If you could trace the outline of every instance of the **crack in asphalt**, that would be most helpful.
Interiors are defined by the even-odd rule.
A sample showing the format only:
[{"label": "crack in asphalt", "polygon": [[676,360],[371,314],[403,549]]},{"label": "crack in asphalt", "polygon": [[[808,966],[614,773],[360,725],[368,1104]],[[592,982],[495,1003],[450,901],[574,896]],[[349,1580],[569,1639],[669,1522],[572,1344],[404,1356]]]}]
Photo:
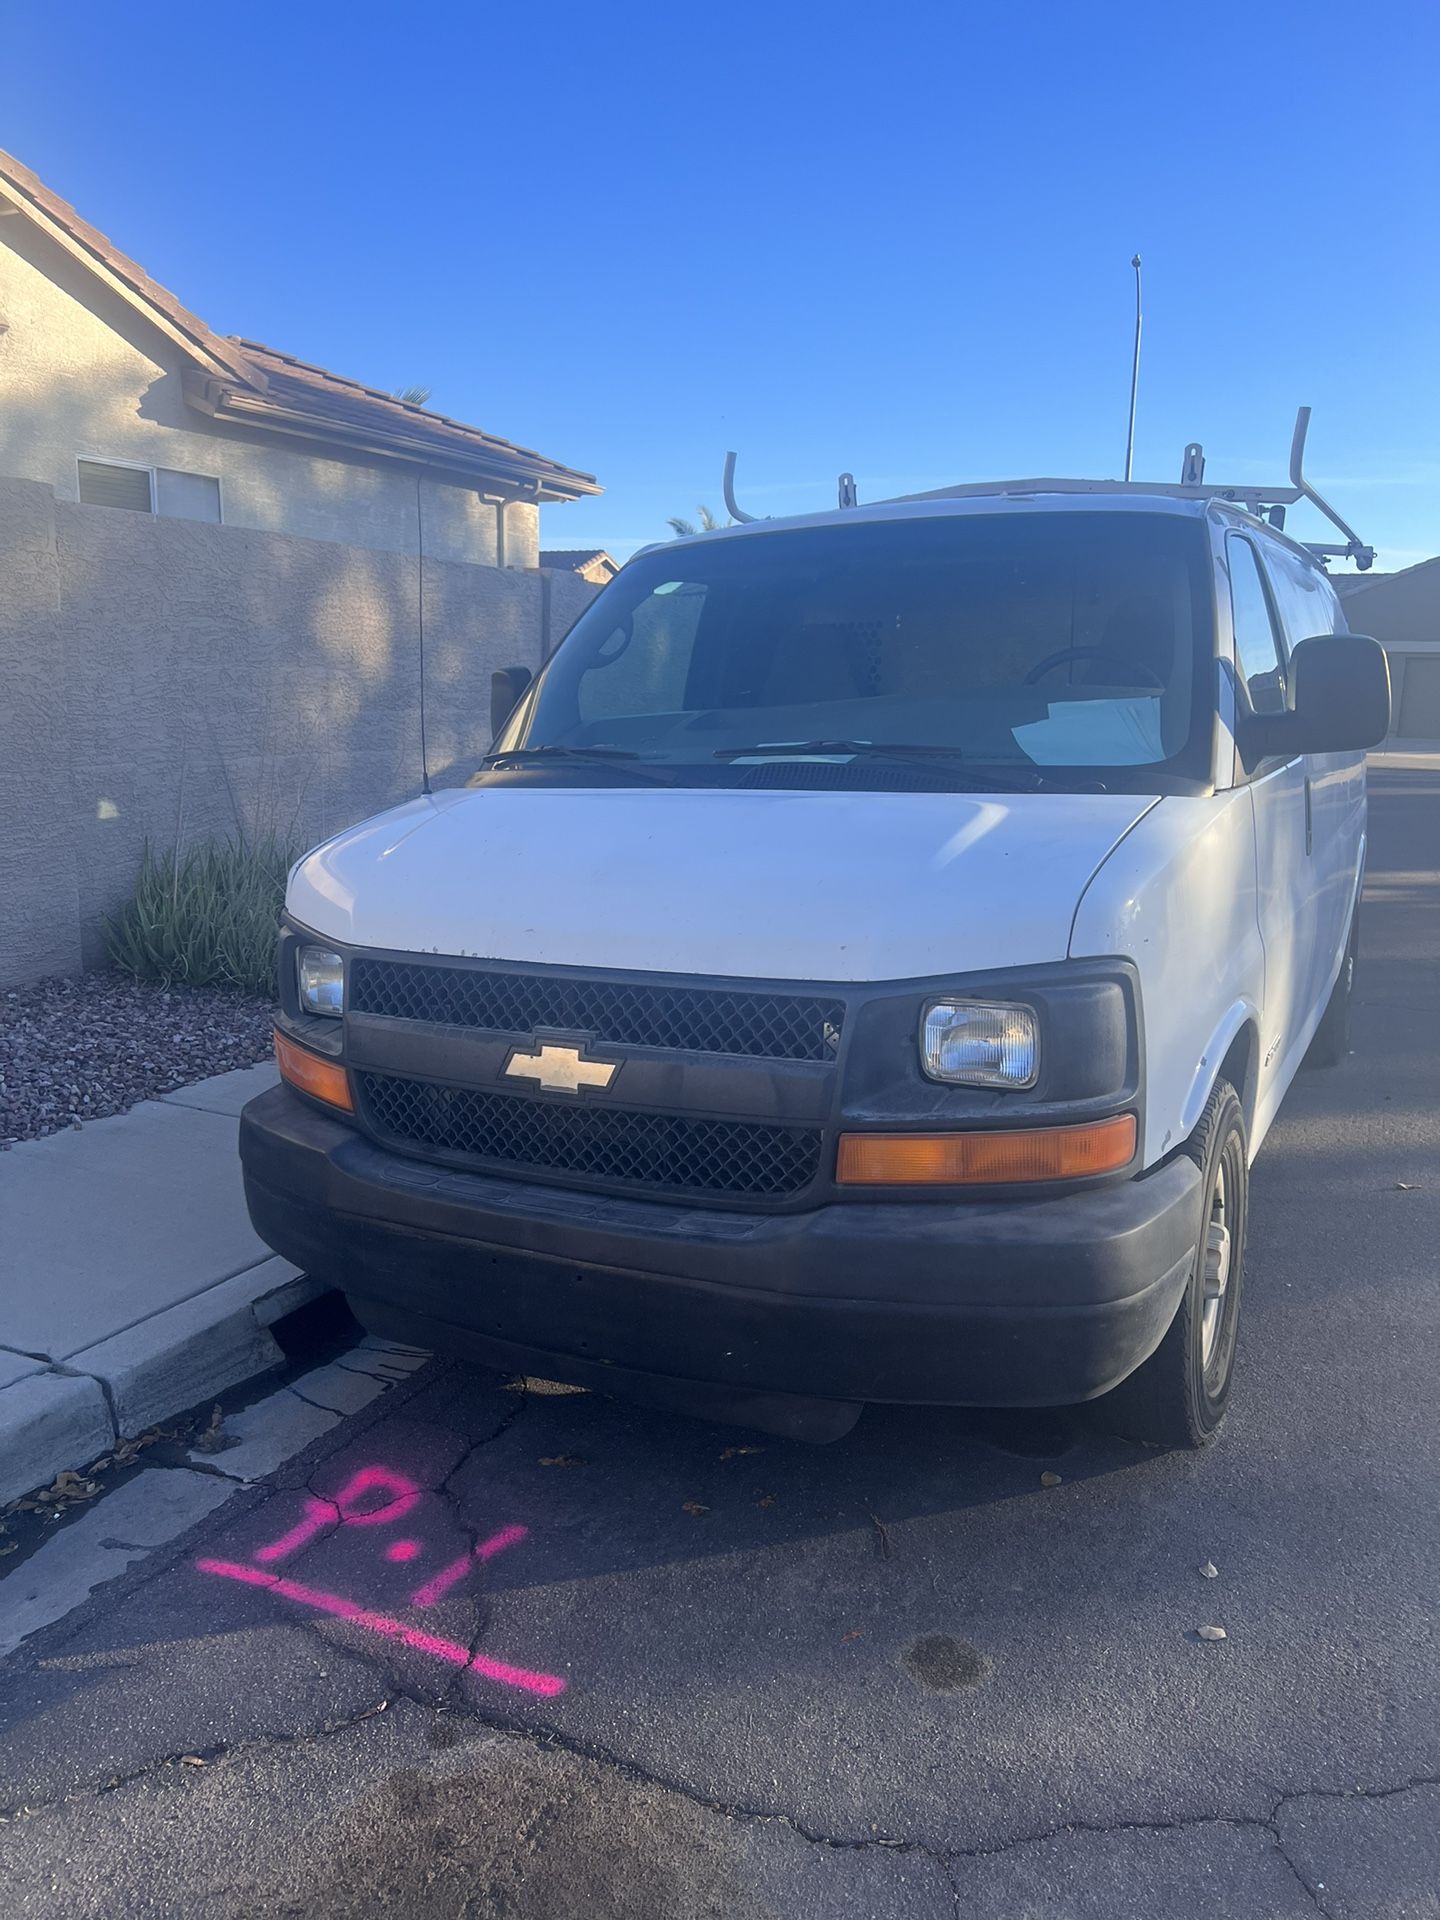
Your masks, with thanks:
[{"label": "crack in asphalt", "polygon": [[340,1736],[390,1708],[388,1696],[340,1720],[293,1732],[266,1732],[241,1741],[178,1750],[100,1782],[93,1782],[47,1800],[0,1809],[0,1825],[13,1823],[87,1799],[100,1798],[149,1777],[184,1764],[208,1766],[249,1752],[297,1747]]},{"label": "crack in asphalt", "polygon": [[[167,1754],[104,1780],[85,1783],[45,1801],[0,1809],[0,1824],[9,1824],[89,1798],[97,1798],[180,1765],[213,1765],[251,1752],[294,1747],[339,1738],[403,1700],[433,1718],[462,1718],[479,1732],[569,1756],[652,1791],[684,1801],[705,1812],[736,1823],[782,1825],[807,1845],[837,1852],[881,1851],[927,1859],[944,1876],[957,1917],[962,1912],[959,1863],[997,1858],[1024,1847],[1037,1847],[1066,1838],[1224,1827],[1264,1832],[1318,1915],[1333,1920],[1319,1885],[1312,1885],[1286,1846],[1280,1823],[1286,1808],[1312,1800],[1383,1800],[1440,1785],[1440,1775],[1415,1774],[1397,1784],[1375,1787],[1281,1789],[1271,1783],[1274,1799],[1268,1813],[1210,1812],[1167,1818],[1102,1821],[1073,1820],[972,1847],[942,1845],[901,1835],[830,1833],[813,1826],[786,1809],[709,1796],[677,1776],[656,1771],[606,1745],[484,1711],[456,1696],[464,1674],[455,1674],[437,1699],[392,1671],[386,1694],[364,1709],[308,1729],[266,1731],[241,1740]],[[461,1532],[477,1544],[480,1535],[460,1509],[454,1483],[478,1451],[504,1437],[534,1399],[521,1380],[514,1400],[490,1432],[468,1444],[459,1461],[431,1491],[443,1502]],[[330,1509],[336,1526],[343,1518],[333,1498],[318,1491],[313,1481],[327,1465],[328,1453],[301,1483],[311,1497]],[[250,1485],[211,1462],[187,1461],[188,1470],[211,1473],[243,1488]],[[470,1641],[472,1658],[485,1634],[485,1609],[478,1602]],[[304,1628],[334,1657],[347,1651],[308,1621]]]},{"label": "crack in asphalt", "polygon": [[[459,1506],[452,1483],[468,1466],[475,1453],[481,1448],[490,1446],[506,1435],[527,1408],[531,1397],[522,1378],[512,1404],[500,1418],[494,1429],[480,1440],[470,1443],[465,1453],[436,1488],[435,1493],[461,1534],[469,1541],[470,1554],[474,1555],[482,1540],[482,1530],[468,1521]],[[471,1600],[472,1616],[468,1647],[471,1663],[476,1658],[488,1621],[488,1610],[480,1600]],[[461,1704],[458,1691],[464,1680],[466,1668],[453,1673],[442,1695],[447,1706]]]},{"label": "crack in asphalt", "polygon": [[[810,1826],[790,1811],[710,1797],[675,1777],[647,1768],[603,1745],[469,1711],[463,1717],[484,1732],[547,1752],[559,1752],[619,1775],[626,1780],[739,1824],[784,1826],[807,1845],[837,1852],[879,1851],[928,1859],[942,1872],[958,1917],[961,1912],[961,1888],[954,1869],[957,1862],[998,1858],[1023,1847],[1041,1846],[1058,1839],[1227,1827],[1265,1832],[1317,1913],[1331,1920],[1330,1910],[1289,1853],[1278,1826],[1284,1808],[1310,1800],[1385,1800],[1440,1785],[1440,1775],[1413,1775],[1401,1783],[1379,1787],[1290,1789],[1280,1792],[1268,1814],[1210,1813],[1164,1819],[1127,1819],[1110,1822],[1072,1821],[975,1847],[946,1847],[904,1836],[831,1834]],[[436,1720],[453,1717],[448,1705],[423,1696],[398,1679],[379,1700],[345,1717],[303,1730],[263,1732],[244,1740],[176,1751],[104,1781],[87,1784],[49,1800],[0,1809],[0,1824],[13,1824],[85,1799],[97,1798],[186,1764],[209,1766],[260,1751],[291,1748],[342,1737],[402,1700]]]},{"label": "crack in asphalt", "polygon": [[343,1410],[319,1402],[300,1392],[298,1388],[292,1385],[283,1389],[302,1403],[318,1411],[323,1411],[338,1419],[343,1419],[345,1415]]}]

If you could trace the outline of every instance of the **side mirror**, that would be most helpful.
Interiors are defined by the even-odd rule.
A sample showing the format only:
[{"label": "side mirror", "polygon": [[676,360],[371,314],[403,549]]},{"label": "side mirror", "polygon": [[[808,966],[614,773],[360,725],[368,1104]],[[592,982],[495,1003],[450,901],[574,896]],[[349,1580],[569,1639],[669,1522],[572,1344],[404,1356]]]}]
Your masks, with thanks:
[{"label": "side mirror", "polygon": [[492,741],[499,737],[500,732],[529,686],[533,677],[532,672],[523,665],[493,670],[491,678],[491,717]]},{"label": "side mirror", "polygon": [[1343,632],[1312,637],[1297,644],[1291,654],[1292,707],[1286,713],[1250,715],[1240,725],[1240,744],[1247,766],[1271,756],[1357,751],[1378,745],[1390,731],[1391,695],[1388,663],[1383,647],[1373,639]]}]

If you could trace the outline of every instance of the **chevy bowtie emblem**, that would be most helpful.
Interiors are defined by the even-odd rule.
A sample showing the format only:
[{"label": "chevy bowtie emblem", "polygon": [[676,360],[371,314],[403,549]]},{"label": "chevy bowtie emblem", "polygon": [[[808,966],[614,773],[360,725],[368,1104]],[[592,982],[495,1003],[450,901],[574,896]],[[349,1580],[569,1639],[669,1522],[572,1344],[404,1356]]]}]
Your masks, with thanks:
[{"label": "chevy bowtie emblem", "polygon": [[582,1050],[574,1046],[543,1044],[529,1053],[516,1048],[504,1067],[504,1076],[535,1080],[542,1089],[577,1095],[582,1087],[607,1088],[619,1070],[618,1064],[587,1060],[582,1057]]}]

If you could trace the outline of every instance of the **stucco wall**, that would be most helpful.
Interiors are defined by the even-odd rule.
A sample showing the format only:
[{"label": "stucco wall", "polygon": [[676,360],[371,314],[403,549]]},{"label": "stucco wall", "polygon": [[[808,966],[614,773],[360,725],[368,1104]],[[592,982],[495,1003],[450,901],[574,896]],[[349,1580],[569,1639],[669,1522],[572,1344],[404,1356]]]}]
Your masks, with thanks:
[{"label": "stucco wall", "polygon": [[[226,524],[406,553],[416,552],[416,482],[412,471],[386,462],[326,458],[286,439],[211,421],[182,398],[182,351],[26,219],[11,215],[0,223],[0,474],[49,484],[61,500],[77,500],[77,455],[218,476]],[[426,480],[422,487],[425,550],[437,558],[496,565],[498,514],[505,514],[505,565],[532,568],[538,559],[538,509],[530,502],[485,503],[473,489]]]},{"label": "stucco wall", "polygon": [[[47,485],[0,479],[0,956],[0,985],[71,970],[103,960],[102,916],[131,890],[146,837],[162,848],[197,836],[276,830],[298,847],[419,791],[420,779],[416,557],[227,526],[205,525],[59,501]],[[425,599],[428,747],[435,784],[462,779],[488,744],[490,672],[499,665],[539,663],[547,637],[557,639],[596,591],[575,576],[454,564],[426,556]]]}]

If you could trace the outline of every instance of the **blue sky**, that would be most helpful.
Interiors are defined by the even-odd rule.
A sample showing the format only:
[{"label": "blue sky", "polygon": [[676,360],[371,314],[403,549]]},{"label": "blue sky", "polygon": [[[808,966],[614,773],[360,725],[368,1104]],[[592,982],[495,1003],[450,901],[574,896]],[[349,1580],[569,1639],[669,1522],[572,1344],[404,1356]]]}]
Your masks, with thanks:
[{"label": "blue sky", "polygon": [[373,383],[431,385],[435,407],[600,475],[601,499],[545,511],[545,542],[632,551],[703,500],[717,508],[723,452],[738,448],[741,503],[761,514],[833,505],[836,473],[853,469],[863,498],[999,475],[1119,473],[1128,387],[1134,250],[1146,263],[1146,323],[1136,475],[1174,480],[1185,441],[1204,441],[1211,477],[1268,478],[1282,471],[1297,403],[1313,405],[1310,472],[1392,568],[1440,550],[1440,139],[1434,107],[1440,16],[1433,4],[1197,6],[1107,4],[716,6],[248,5],[242,10],[8,0],[0,61],[0,140],[208,320]]}]

